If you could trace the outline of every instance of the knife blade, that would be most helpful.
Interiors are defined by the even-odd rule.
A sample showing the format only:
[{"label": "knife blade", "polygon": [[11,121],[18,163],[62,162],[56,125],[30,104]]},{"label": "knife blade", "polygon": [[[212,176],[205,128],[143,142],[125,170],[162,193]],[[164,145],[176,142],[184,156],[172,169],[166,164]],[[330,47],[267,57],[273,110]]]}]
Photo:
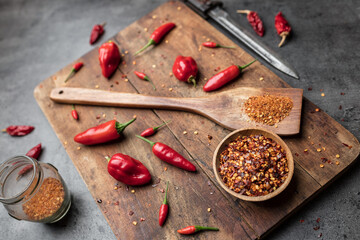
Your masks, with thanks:
[{"label": "knife blade", "polygon": [[282,72],[294,78],[299,79],[299,75],[295,70],[288,62],[284,60],[274,51],[259,41],[254,37],[245,29],[243,28],[232,19],[226,11],[221,8],[222,3],[217,1],[199,0],[186,0],[185,3],[192,9],[200,15],[205,18],[209,17],[217,23],[223,27],[231,33],[248,47],[261,57],[271,65]]}]

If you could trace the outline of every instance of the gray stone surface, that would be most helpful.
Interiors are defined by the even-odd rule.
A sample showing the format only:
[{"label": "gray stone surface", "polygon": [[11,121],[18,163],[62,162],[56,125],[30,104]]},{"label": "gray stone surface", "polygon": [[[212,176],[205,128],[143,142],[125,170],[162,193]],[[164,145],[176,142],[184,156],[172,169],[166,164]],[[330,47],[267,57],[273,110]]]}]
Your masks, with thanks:
[{"label": "gray stone surface", "polygon": [[[165,1],[112,1],[108,0],[102,1],[78,1],[0,0],[0,116],[1,128],[11,124],[33,124],[37,129],[28,136],[21,138],[12,138],[5,135],[0,136],[0,162],[14,155],[26,153],[28,149],[40,141],[45,148],[40,160],[52,163],[57,167],[70,188],[73,198],[73,206],[65,219],[55,224],[37,224],[23,221],[19,222],[9,217],[4,208],[0,206],[0,239],[116,239],[86,187],[33,97],[33,89],[40,82],[70,62],[92,49],[88,42],[90,30],[94,24],[106,21],[106,33],[102,41],[113,35]],[[261,40],[275,49],[295,67],[302,77],[299,81],[270,68],[292,86],[305,89],[304,95],[338,121],[359,139],[360,135],[360,83],[359,79],[360,35],[359,21],[360,15],[360,1],[341,1],[331,0],[293,1],[273,0],[269,1],[251,0],[238,1],[226,0],[225,7],[231,10],[231,15],[241,24],[249,28],[245,17],[236,14],[234,9],[250,9],[258,11],[264,21],[266,29],[265,35]],[[357,161],[348,172],[269,235],[268,239],[318,239],[318,235],[322,233],[321,239],[360,239],[359,219],[360,211],[360,166]],[[277,49],[278,38],[273,27],[274,16],[281,9],[293,27],[293,35],[282,49]],[[325,93],[326,97],[321,97],[320,88]],[[312,228],[318,225],[320,229],[316,231]],[[321,219],[319,224],[315,223],[317,218]],[[313,91],[307,91],[308,87],[312,87]],[[303,224],[298,221],[304,219]],[[340,103],[343,108],[339,110]]]}]

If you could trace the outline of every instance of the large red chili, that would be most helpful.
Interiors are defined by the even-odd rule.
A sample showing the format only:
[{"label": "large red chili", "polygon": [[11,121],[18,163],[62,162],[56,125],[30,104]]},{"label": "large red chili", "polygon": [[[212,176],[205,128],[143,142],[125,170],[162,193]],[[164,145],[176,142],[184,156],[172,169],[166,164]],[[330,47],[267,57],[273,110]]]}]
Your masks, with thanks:
[{"label": "large red chili", "polygon": [[258,35],[262,37],[264,34],[264,30],[263,23],[259,16],[256,12],[248,10],[237,10],[237,13],[242,13],[247,14],[247,19],[248,21],[251,25],[254,30]]},{"label": "large red chili", "polygon": [[98,24],[94,25],[93,29],[92,29],[90,37],[90,41],[89,41],[91,45],[93,44],[103,35],[104,31],[104,27],[106,23],[102,23],[104,24]]},{"label": "large red chili", "polygon": [[118,122],[115,120],[111,120],[107,122],[97,126],[89,129],[81,133],[80,133],[74,137],[74,141],[85,145],[91,145],[108,142],[117,139],[121,137],[121,133],[123,132],[126,127],[136,120],[136,118],[134,118],[126,123],[122,124]]},{"label": "large red chili", "polygon": [[191,57],[178,56],[175,61],[172,69],[173,73],[178,80],[185,82],[192,83],[196,86],[196,78],[198,70],[197,64],[196,64],[195,60]]},{"label": "large red chili", "polygon": [[244,69],[249,66],[257,60],[255,60],[243,66],[235,65],[233,65],[215,75],[209,79],[205,85],[204,84],[203,90],[207,92],[215,90],[221,87],[234,79],[239,76],[243,69]]},{"label": "large red chili", "polygon": [[166,191],[165,192],[165,197],[163,203],[160,208],[159,213],[159,225],[162,226],[163,226],[168,214],[169,206],[167,202],[168,183],[167,181]]},{"label": "large red chili", "polygon": [[151,179],[151,175],[147,168],[138,160],[131,157],[127,155],[121,153],[117,153],[110,158],[106,157],[108,161],[108,171],[111,176],[117,180],[124,183],[124,184],[134,186],[147,184]]},{"label": "large red chili", "polygon": [[109,78],[116,70],[120,62],[121,58],[120,53],[118,47],[114,42],[110,41],[109,42],[102,44],[99,49],[99,56],[100,66],[102,70],[102,73],[104,77]]},{"label": "large red chili", "polygon": [[196,167],[190,162],[182,156],[177,152],[168,146],[162,143],[158,142],[153,142],[149,140],[138,135],[135,135],[139,138],[147,142],[152,146],[152,150],[153,152],[159,159],[177,167],[188,171],[196,171]]},{"label": "large red chili", "polygon": [[278,46],[279,47],[281,47],[285,41],[286,37],[290,34],[291,30],[291,28],[287,20],[283,17],[282,12],[279,12],[275,17],[275,27],[279,36],[282,37],[282,38]]},{"label": "large red chili", "polygon": [[194,225],[195,226],[189,226],[179,230],[177,230],[178,233],[187,235],[195,233],[199,231],[206,230],[217,231],[220,229],[213,227],[206,227]]},{"label": "large red chili", "polygon": [[158,44],[163,38],[166,34],[176,26],[174,23],[170,22],[171,23],[166,23],[156,29],[152,34],[148,42],[145,46],[135,53],[135,55],[139,54],[140,53],[149,47],[149,46]]},{"label": "large red chili", "polygon": [[34,130],[34,128],[33,126],[17,125],[13,125],[9,126],[1,131],[6,132],[10,135],[13,136],[24,136],[30,133]]}]

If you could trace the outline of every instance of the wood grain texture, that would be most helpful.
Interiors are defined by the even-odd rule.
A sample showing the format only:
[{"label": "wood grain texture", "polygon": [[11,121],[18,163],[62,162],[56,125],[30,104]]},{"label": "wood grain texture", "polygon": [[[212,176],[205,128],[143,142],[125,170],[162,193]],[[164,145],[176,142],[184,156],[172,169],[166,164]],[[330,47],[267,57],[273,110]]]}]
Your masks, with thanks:
[{"label": "wood grain texture", "polygon": [[[216,226],[220,228],[220,232],[204,232],[189,238],[206,239],[253,239],[265,236],[270,230],[277,226],[293,212],[302,206],[349,167],[359,155],[360,147],[357,139],[324,112],[315,112],[316,106],[305,98],[303,102],[300,134],[283,138],[294,155],[295,167],[293,179],[283,193],[273,199],[260,203],[245,202],[231,196],[217,184],[212,167],[212,155],[217,145],[230,131],[207,119],[196,114],[178,111],[137,109],[89,106],[76,106],[80,116],[80,121],[75,122],[70,115],[71,105],[57,104],[50,100],[49,95],[53,88],[65,86],[63,82],[74,63],[70,64],[41,83],[35,90],[34,95],[40,106],[86,184],[94,199],[102,198],[102,203],[97,203],[118,239],[179,239],[176,229],[193,224]],[[84,61],[84,68],[68,81],[66,87],[75,87],[167,97],[186,98],[209,96],[217,93],[204,93],[201,88],[210,77],[220,70],[234,64],[244,65],[254,59],[242,49],[199,49],[200,44],[208,39],[226,45],[235,44],[180,2],[170,2],[161,6],[117,34],[113,39],[119,46],[124,55],[120,70],[109,80],[103,77],[98,62],[98,48],[93,50],[75,61]],[[154,177],[151,185],[134,188],[134,194],[122,184],[118,184],[121,188],[114,190],[115,180],[107,174],[105,155],[111,155],[120,151],[142,161]],[[149,145],[133,136],[151,126],[155,126],[166,120],[172,120],[171,124],[162,129],[150,140],[164,142],[186,157],[197,166],[198,172],[191,173],[175,168],[157,159],[152,153]],[[72,141],[75,134],[95,125],[115,118],[121,122],[127,121],[137,114],[137,120],[125,130],[123,140],[97,146],[81,146]],[[289,88],[290,86],[258,62],[247,68],[239,78],[222,88],[220,92],[242,87]],[[198,63],[200,74],[198,81],[199,87],[195,89],[191,85],[178,81],[170,75],[173,62],[177,55],[192,56]],[[178,26],[166,36],[163,42],[134,58],[132,54],[146,43],[152,31],[161,24],[171,20]],[[165,181],[169,181],[169,193],[170,215],[164,227],[160,228],[157,222],[158,210],[165,195],[158,190],[165,189]],[[140,80],[133,74],[133,70],[143,71],[152,78],[158,89],[154,91],[149,83]],[[331,160],[333,164],[324,163],[324,168],[318,167],[322,162],[322,157]],[[137,226],[131,225],[132,221],[138,221]],[[342,144],[352,145],[351,150]],[[147,219],[140,223],[140,217]],[[335,158],[336,154],[340,154],[340,159]],[[134,211],[133,215],[129,216],[129,211]],[[341,165],[334,164],[337,159]],[[211,142],[207,135],[212,136]],[[210,206],[211,212],[206,211]],[[321,152],[316,151],[321,147]]]},{"label": "wood grain texture", "polygon": [[[260,126],[281,135],[289,135],[298,134],[300,130],[301,111],[303,90],[292,88],[288,89],[282,88],[251,88],[249,87],[237,88],[207,96],[192,98],[176,98],[125,93],[109,91],[80,88],[70,88],[63,87],[53,89],[49,98],[58,103],[78,104],[106,106],[142,108],[181,110],[197,113],[210,119],[229,130],[233,130],[248,127]],[[262,96],[266,94],[289,97],[293,102],[293,107],[289,115],[283,120],[277,124],[272,126],[251,121],[244,111],[244,103],[249,97],[256,96]]]}]

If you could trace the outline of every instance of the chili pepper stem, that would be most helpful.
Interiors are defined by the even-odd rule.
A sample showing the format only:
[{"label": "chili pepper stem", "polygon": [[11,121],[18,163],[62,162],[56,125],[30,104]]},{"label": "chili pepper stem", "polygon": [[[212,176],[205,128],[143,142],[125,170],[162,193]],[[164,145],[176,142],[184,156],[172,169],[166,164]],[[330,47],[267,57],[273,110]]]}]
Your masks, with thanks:
[{"label": "chili pepper stem", "polygon": [[237,47],[233,46],[225,46],[217,44],[217,47],[220,48],[229,48],[233,49]]},{"label": "chili pepper stem", "polygon": [[108,23],[104,22],[100,24],[102,27],[103,27]]},{"label": "chili pepper stem", "polygon": [[155,129],[155,131],[159,129],[161,127],[165,125],[166,125],[166,124],[171,122],[171,119],[170,121],[164,122],[161,124],[153,128],[154,131]]},{"label": "chili pepper stem", "polygon": [[215,231],[219,231],[219,228],[211,227],[206,227],[194,225],[194,226],[196,229],[196,231],[207,230]]},{"label": "chili pepper stem", "polygon": [[64,82],[66,83],[74,73],[75,71],[75,70],[73,67],[71,71],[65,80]]},{"label": "chili pepper stem", "polygon": [[140,53],[150,46],[156,44],[156,42],[152,39],[150,39],[146,45],[135,53],[134,56],[138,55]]},{"label": "chili pepper stem", "polygon": [[76,105],[72,104],[72,110],[75,110],[75,106]]},{"label": "chili pepper stem", "polygon": [[111,159],[109,156],[105,156],[105,159],[109,162]]},{"label": "chili pepper stem", "polygon": [[288,32],[284,32],[279,35],[282,37],[282,38],[278,46],[279,47],[280,47],[284,44],[285,40],[289,33]]},{"label": "chili pepper stem", "polygon": [[144,79],[145,80],[150,82],[153,87],[154,90],[156,90],[156,88],[154,84],[151,79],[147,76],[145,76]]},{"label": "chili pepper stem", "polygon": [[147,142],[152,146],[156,145],[155,144],[155,142],[153,142],[145,138],[138,135],[135,136]]},{"label": "chili pepper stem", "polygon": [[122,124],[118,122],[116,122],[116,126],[115,126],[117,131],[119,134],[129,125],[137,119],[135,118],[134,118],[129,121],[123,124]]},{"label": "chili pepper stem", "polygon": [[240,70],[242,70],[246,68],[252,64],[256,61],[258,61],[256,59],[251,62],[247,64],[242,66],[238,66]]},{"label": "chili pepper stem", "polygon": [[195,88],[196,86],[196,80],[194,76],[190,76],[188,80],[188,82],[193,84]]},{"label": "chili pepper stem", "polygon": [[237,13],[243,14],[247,14],[247,15],[252,11],[248,10],[237,10]]},{"label": "chili pepper stem", "polygon": [[4,129],[0,130],[4,133],[7,132],[6,129]]},{"label": "chili pepper stem", "polygon": [[167,205],[167,198],[168,186],[168,182],[167,180],[166,192],[165,190],[165,195],[164,199],[163,204]]}]

